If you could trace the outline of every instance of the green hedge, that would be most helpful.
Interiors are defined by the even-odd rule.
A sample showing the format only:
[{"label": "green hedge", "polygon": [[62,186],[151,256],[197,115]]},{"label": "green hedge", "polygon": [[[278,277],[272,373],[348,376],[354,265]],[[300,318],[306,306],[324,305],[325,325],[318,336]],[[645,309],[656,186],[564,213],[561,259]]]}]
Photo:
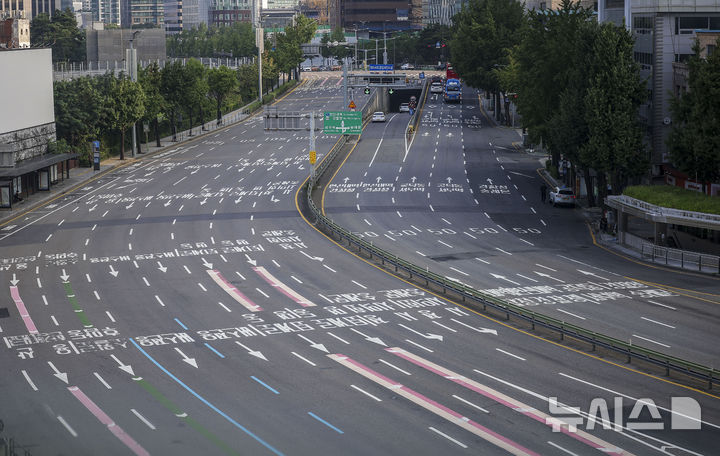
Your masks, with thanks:
[{"label": "green hedge", "polygon": [[659,206],[683,210],[706,213],[716,214],[720,214],[720,197],[710,197],[706,195],[674,186],[660,185],[662,186],[631,186],[626,188],[623,193],[628,196],[634,198]]}]

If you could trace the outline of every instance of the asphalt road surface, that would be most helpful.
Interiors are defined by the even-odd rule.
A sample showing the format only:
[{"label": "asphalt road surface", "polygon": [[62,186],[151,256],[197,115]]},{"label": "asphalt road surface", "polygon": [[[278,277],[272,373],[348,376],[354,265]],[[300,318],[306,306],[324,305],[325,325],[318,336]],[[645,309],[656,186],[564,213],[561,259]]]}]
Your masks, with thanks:
[{"label": "asphalt road surface", "polygon": [[[720,423],[717,395],[636,372],[632,364],[610,362],[543,340],[450,303],[382,271],[331,243],[300,216],[295,205],[295,191],[308,175],[306,131],[266,133],[260,116],[125,166],[0,227],[3,299],[10,316],[0,319],[0,437],[19,454],[46,455],[399,454],[716,454]],[[537,180],[531,159],[481,144],[509,139],[508,132],[453,120],[473,104],[451,108],[430,102],[419,134],[408,154],[400,147],[405,120],[398,114],[384,124],[371,125],[334,182],[373,182],[349,192],[328,192],[327,211],[360,232],[375,232],[376,241],[485,289],[509,288],[495,273],[527,285],[554,287],[595,282],[606,287],[632,281],[619,275],[617,258],[593,249],[572,211],[555,211],[529,201]],[[646,334],[702,356],[711,352],[713,316],[692,318],[701,304],[685,298],[643,295],[658,287],[625,285],[602,292],[624,294],[622,298],[583,303],[588,321],[624,332],[641,314],[678,327],[656,334],[649,321]],[[307,82],[276,105],[282,110],[339,109],[342,102],[339,79],[319,78]],[[670,279],[665,280],[707,292],[713,285],[696,277]],[[510,193],[484,194],[478,187],[487,177]],[[321,158],[337,138],[320,135],[316,146]],[[701,329],[706,349],[682,326],[688,321]],[[423,191],[399,191],[416,177]],[[625,265],[638,275],[655,276],[636,265]],[[394,190],[363,191],[389,182]],[[675,312],[663,306],[650,307],[649,300],[676,307]],[[571,291],[554,291],[542,295],[567,295]],[[444,259],[460,251],[473,254]],[[550,313],[561,306],[542,305]],[[578,295],[598,290],[578,289]]]}]

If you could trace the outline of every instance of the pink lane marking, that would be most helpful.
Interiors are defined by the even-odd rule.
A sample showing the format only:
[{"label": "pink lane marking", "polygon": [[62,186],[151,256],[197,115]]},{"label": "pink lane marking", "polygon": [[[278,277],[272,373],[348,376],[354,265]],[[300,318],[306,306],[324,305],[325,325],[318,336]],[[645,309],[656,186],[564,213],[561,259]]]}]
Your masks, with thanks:
[{"label": "pink lane marking", "polygon": [[207,270],[208,273],[213,279],[217,283],[229,294],[237,301],[249,310],[253,312],[263,311],[262,307],[258,305],[251,300],[239,290],[223,277],[223,275],[217,270]]},{"label": "pink lane marking", "polygon": [[320,85],[323,86],[324,86],[324,84],[328,81],[329,77],[326,77]]},{"label": "pink lane marking", "polygon": [[341,77],[337,83],[336,86],[338,86],[342,83],[343,79],[343,77]]},{"label": "pink lane marking", "polygon": [[12,298],[26,327],[31,334],[38,333],[38,331],[23,302],[19,294],[18,288],[15,286],[10,286],[10,290]]},{"label": "pink lane marking", "polygon": [[440,410],[454,417],[460,422],[466,423],[484,433],[489,435],[511,447],[523,454],[535,456],[540,456],[540,455],[526,448],[510,439],[499,434],[481,425],[453,410],[395,381],[388,378],[366,366],[342,354],[335,354],[334,357],[339,357],[343,358],[345,362],[350,363],[358,369],[365,371],[368,377],[375,377],[390,385],[385,387],[394,391],[400,390],[411,396],[415,397],[418,401]]},{"label": "pink lane marking", "polygon": [[302,296],[276,278],[268,271],[263,267],[253,267],[253,270],[261,276],[262,276],[264,280],[272,286],[276,288],[282,293],[297,303],[304,307],[315,306],[315,304]]},{"label": "pink lane marking", "polygon": [[[469,381],[459,374],[432,363],[412,354],[401,348],[394,347],[384,349],[389,352],[427,370],[454,382],[466,388],[476,392],[537,421],[552,427],[552,423],[549,423],[546,419],[550,417],[543,412],[533,409],[525,404],[511,398],[505,399],[502,394],[497,392],[493,389],[480,384],[474,381]],[[567,426],[561,426],[560,430],[565,434],[589,446],[602,451],[610,448],[615,450],[615,446],[601,440],[596,442],[584,437],[585,433],[584,431],[571,432]],[[626,455],[631,454],[624,451],[617,453]],[[591,438],[596,438],[587,434]]]},{"label": "pink lane marking", "polygon": [[81,390],[76,386],[71,386],[67,388],[101,423],[108,427],[108,430],[112,433],[132,451],[139,456],[149,456],[149,453],[130,436],[119,426],[104,412]]}]

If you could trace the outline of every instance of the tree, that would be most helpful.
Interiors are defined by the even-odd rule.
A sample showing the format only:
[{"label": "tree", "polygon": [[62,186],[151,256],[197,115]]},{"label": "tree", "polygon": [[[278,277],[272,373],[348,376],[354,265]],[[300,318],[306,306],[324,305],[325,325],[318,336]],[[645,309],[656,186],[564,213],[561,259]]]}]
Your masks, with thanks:
[{"label": "tree", "polygon": [[238,93],[241,103],[250,100],[258,98],[258,69],[256,64],[245,65],[238,68],[236,73],[238,81]]},{"label": "tree", "polygon": [[185,94],[188,91],[183,66],[181,61],[175,61],[164,66],[161,72],[161,78],[160,91],[165,101],[163,111],[170,120],[173,141],[176,141],[177,129],[177,117],[183,106]]},{"label": "tree", "polygon": [[161,92],[162,76],[161,71],[157,63],[152,63],[146,67],[139,69],[138,79],[145,95],[145,113],[142,121],[151,122],[156,141],[156,146],[160,147],[159,119],[158,118],[164,110],[165,102]]},{"label": "tree", "polygon": [[675,98],[672,105],[673,125],[667,144],[672,163],[679,169],[702,183],[705,192],[705,181],[717,181],[720,176],[720,52],[714,51],[705,59],[700,56],[702,50],[697,40],[693,48],[694,54],[688,61],[688,91]]},{"label": "tree", "polygon": [[[185,79],[185,89],[181,94],[182,104],[191,126],[193,125],[193,118],[200,118],[201,122],[204,122],[204,105],[207,101],[208,88],[207,73],[206,67],[196,59],[189,59],[183,68],[183,72]],[[197,112],[197,117],[194,116]]]},{"label": "tree", "polygon": [[238,83],[236,75],[233,70],[225,66],[220,66],[222,67],[210,69],[207,77],[209,92],[210,96],[216,101],[217,117],[217,123],[219,126],[222,122],[222,113],[221,111],[223,103],[228,95],[237,87]]},{"label": "tree", "polygon": [[[581,29],[591,20],[592,11],[583,8],[569,0],[564,0],[558,9],[551,12],[533,10],[528,13],[526,30],[521,44],[513,55],[518,60],[521,85],[518,88],[518,111],[522,114],[523,126],[528,128],[531,142],[543,143],[552,155],[552,164],[557,165],[563,148],[553,142],[558,137],[551,134],[552,124],[558,120],[553,118],[558,114],[562,91],[577,88],[574,99],[568,94],[564,97],[566,113],[570,117],[572,111],[578,112],[584,104],[585,89],[589,76],[583,76],[582,72],[587,69],[587,64],[578,68],[576,41],[581,40]],[[572,102],[576,107],[572,108],[567,104]],[[592,53],[590,49],[585,51]]]},{"label": "tree", "polygon": [[515,0],[472,0],[454,18],[453,37],[451,41],[452,59],[453,66],[469,85],[486,90],[495,94],[496,106],[499,106],[499,85],[495,68],[501,67],[507,64],[508,51],[520,42],[522,29],[524,24],[524,4]]},{"label": "tree", "polygon": [[93,139],[98,139],[102,108],[104,101],[104,96],[98,90],[92,77],[85,77],[64,81],[58,81],[54,83],[54,104],[57,135],[59,139],[63,139],[70,145],[73,150],[83,150],[86,143]]},{"label": "tree", "polygon": [[590,141],[579,150],[583,161],[592,165],[599,175],[599,195],[602,201],[607,193],[606,177],[614,190],[621,190],[627,183],[628,179],[641,175],[647,168],[647,156],[638,119],[638,110],[646,94],[645,83],[639,76],[639,69],[633,58],[633,36],[623,27],[619,27],[609,23],[605,23],[600,26],[598,35],[593,47],[593,55],[594,59],[589,87],[585,99],[585,113]]},{"label": "tree", "polygon": [[51,18],[45,13],[38,14],[31,22],[31,47],[44,47],[48,46],[52,48],[52,61],[84,61],[86,55],[85,34],[82,30],[78,28],[74,13],[67,9],[63,11],[56,10]]},{"label": "tree", "polygon": [[118,130],[121,134],[121,140],[120,159],[124,161],[125,143],[125,133],[127,129],[142,118],[144,114],[145,95],[140,84],[129,79],[128,77],[123,76],[116,80],[109,94],[108,104],[111,108],[111,122],[112,128]]}]

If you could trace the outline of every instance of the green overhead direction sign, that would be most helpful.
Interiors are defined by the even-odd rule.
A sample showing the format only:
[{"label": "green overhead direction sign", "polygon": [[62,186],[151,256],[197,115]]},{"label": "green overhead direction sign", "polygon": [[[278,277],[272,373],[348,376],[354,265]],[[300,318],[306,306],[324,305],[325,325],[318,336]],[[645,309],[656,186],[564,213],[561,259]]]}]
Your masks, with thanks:
[{"label": "green overhead direction sign", "polygon": [[362,133],[362,112],[342,111],[325,111],[324,115],[323,134],[351,134],[358,135]]}]

